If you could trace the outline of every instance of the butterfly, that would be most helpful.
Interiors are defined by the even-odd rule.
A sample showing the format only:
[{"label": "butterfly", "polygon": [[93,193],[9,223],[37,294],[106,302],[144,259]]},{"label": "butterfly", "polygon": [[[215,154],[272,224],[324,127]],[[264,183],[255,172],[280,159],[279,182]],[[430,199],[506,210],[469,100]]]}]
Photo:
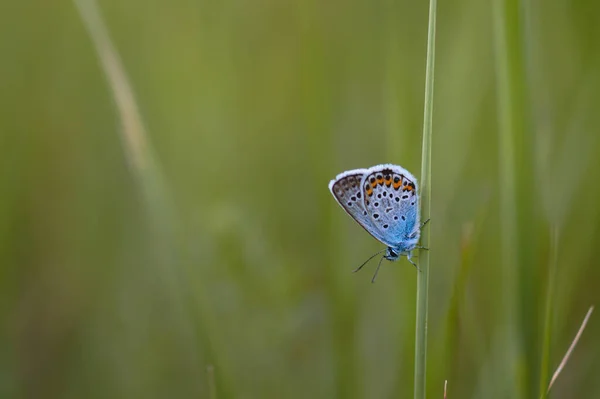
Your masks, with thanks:
[{"label": "butterfly", "polygon": [[389,164],[382,164],[366,169],[360,169],[350,170],[337,175],[335,179],[330,181],[329,188],[334,197],[344,210],[360,225],[376,239],[388,247],[376,253],[354,271],[359,271],[367,262],[380,253],[385,252],[380,260],[372,280],[374,282],[383,260],[396,261],[402,256],[406,256],[409,262],[418,268],[411,258],[413,249],[428,249],[418,246],[421,229],[429,220],[420,225],[419,198],[417,180],[410,172],[400,166]]}]

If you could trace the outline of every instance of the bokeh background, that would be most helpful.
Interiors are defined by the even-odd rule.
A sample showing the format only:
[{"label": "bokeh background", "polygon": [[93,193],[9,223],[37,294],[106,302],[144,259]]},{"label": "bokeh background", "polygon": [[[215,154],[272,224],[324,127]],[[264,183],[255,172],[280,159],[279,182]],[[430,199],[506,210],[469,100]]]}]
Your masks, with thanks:
[{"label": "bokeh background", "polygon": [[[375,264],[354,275],[351,271],[382,246],[341,211],[326,187],[340,171],[392,161],[420,175],[428,1],[208,1],[102,0],[98,6],[123,65],[145,127],[144,169],[131,154],[119,108],[99,56],[76,4],[68,1],[2,1],[0,12],[0,398],[412,398],[415,322],[416,270],[406,261],[384,264],[375,285],[370,282]],[[549,365],[551,374],[573,339],[589,306],[600,303],[600,19],[600,4],[592,1],[527,1],[522,58],[526,75],[521,119],[526,127],[517,145],[515,209],[518,213],[515,262],[507,275],[501,236],[510,225],[500,211],[504,184],[500,183],[499,121],[492,2],[472,0],[439,2],[433,145],[428,377],[428,397],[441,399],[444,380],[448,380],[449,398],[533,398],[538,396],[544,337],[551,330]],[[600,398],[600,315],[594,314],[551,394],[555,398]],[[551,267],[555,269],[550,330],[543,327]]]}]

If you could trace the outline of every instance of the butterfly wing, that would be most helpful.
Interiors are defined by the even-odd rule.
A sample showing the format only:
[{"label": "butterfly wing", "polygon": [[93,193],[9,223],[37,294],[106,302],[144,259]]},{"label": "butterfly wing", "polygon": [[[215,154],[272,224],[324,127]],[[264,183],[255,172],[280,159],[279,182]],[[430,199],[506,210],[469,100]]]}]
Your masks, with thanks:
[{"label": "butterfly wing", "polygon": [[402,167],[389,164],[385,164],[372,167],[365,173],[361,182],[361,187],[364,192],[364,206],[373,224],[386,245],[397,247],[404,243],[409,238],[416,243],[419,238],[419,217],[418,188],[416,178]]},{"label": "butterfly wing", "polygon": [[365,205],[365,192],[361,184],[365,176],[370,171],[367,169],[357,169],[348,171],[337,175],[335,179],[330,181],[329,188],[334,197],[343,209],[360,225],[375,238],[385,244],[388,242],[377,227],[368,212]]}]

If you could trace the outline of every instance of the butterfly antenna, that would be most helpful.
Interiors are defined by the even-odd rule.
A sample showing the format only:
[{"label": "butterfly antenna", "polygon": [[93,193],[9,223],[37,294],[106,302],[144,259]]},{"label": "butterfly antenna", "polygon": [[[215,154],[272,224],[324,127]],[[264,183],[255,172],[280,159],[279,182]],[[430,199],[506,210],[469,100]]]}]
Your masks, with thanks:
[{"label": "butterfly antenna", "polygon": [[363,265],[364,266],[372,259],[376,256],[385,251],[387,250],[385,249],[382,250],[377,252],[370,257],[361,265],[356,269],[352,272],[355,273],[362,269]]},{"label": "butterfly antenna", "polygon": [[382,256],[379,262],[376,270],[373,277],[371,282],[374,283],[376,278],[381,265],[383,260],[386,257]]}]

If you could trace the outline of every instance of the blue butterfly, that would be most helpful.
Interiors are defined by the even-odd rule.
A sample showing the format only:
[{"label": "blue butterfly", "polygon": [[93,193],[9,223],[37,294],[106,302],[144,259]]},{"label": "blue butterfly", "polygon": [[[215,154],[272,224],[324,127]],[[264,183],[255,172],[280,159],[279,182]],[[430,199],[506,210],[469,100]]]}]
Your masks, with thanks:
[{"label": "blue butterfly", "polygon": [[419,269],[411,259],[412,250],[423,248],[418,246],[421,229],[429,220],[420,225],[419,202],[417,179],[409,172],[400,166],[389,164],[384,164],[365,169],[358,169],[347,171],[337,175],[335,179],[330,181],[329,188],[334,197],[347,213],[375,238],[387,246],[387,248],[373,255],[354,272],[360,270],[367,262],[380,253],[386,251],[379,263],[372,280],[374,282],[383,259],[391,261],[397,260],[402,256],[407,256],[409,262]]}]

